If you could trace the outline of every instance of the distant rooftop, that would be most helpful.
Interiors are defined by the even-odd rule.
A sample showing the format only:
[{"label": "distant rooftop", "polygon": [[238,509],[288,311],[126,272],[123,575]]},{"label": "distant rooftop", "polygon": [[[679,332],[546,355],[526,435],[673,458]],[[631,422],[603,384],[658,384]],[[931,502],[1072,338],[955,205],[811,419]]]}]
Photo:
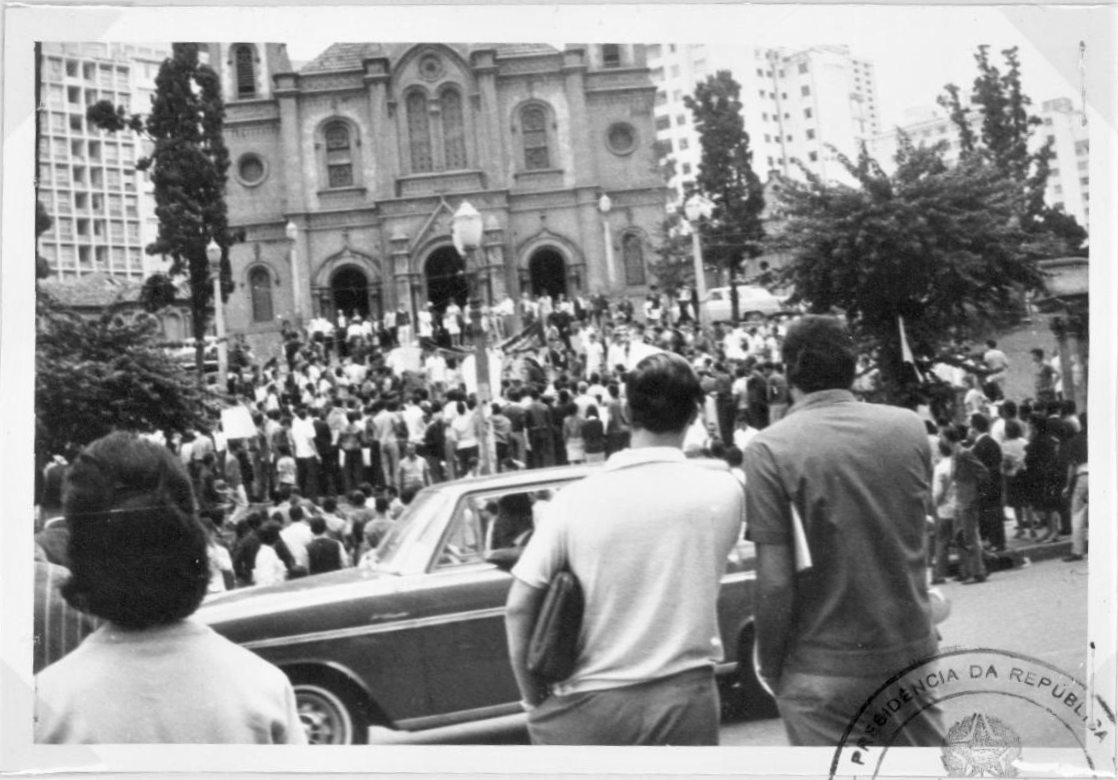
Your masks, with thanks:
[{"label": "distant rooftop", "polygon": [[[298,71],[303,74],[359,69],[364,59],[380,56],[398,56],[412,47],[416,43],[334,43]],[[558,51],[551,45],[535,43],[498,43],[496,44],[477,44],[451,45],[459,49],[495,49],[498,58],[504,58],[552,54]]]}]

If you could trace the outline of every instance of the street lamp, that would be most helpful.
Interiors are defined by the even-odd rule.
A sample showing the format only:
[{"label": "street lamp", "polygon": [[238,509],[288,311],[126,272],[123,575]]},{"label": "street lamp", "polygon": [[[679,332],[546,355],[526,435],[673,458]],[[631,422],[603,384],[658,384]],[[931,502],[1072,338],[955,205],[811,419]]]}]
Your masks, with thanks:
[{"label": "street lamp", "polygon": [[291,244],[290,264],[293,283],[294,305],[294,311],[297,327],[302,328],[306,314],[306,298],[304,287],[307,281],[297,266],[297,241],[299,234],[298,226],[294,222],[289,220],[285,227],[285,234],[287,239]]},{"label": "street lamp", "polygon": [[598,204],[598,208],[603,217],[603,228],[608,282],[612,292],[616,277],[610,227],[608,216],[612,208],[612,202],[608,195],[603,193],[600,198]]},{"label": "street lamp", "polygon": [[482,243],[483,231],[483,220],[481,214],[467,201],[463,201],[453,217],[451,234],[454,246],[466,265],[470,299],[470,319],[473,332],[477,381],[477,405],[475,422],[479,447],[479,473],[484,474],[494,473],[495,449],[489,430],[488,414],[491,397],[487,338],[482,326],[482,309],[480,275],[475,252]]},{"label": "street lamp", "polygon": [[691,227],[695,280],[695,289],[698,302],[696,316],[700,326],[706,325],[703,309],[706,295],[706,284],[703,266],[701,242],[699,232],[699,219],[704,218],[709,218],[713,210],[713,204],[706,198],[696,193],[685,204],[684,209],[685,215]]},{"label": "street lamp", "polygon": [[221,269],[222,249],[212,238],[206,250],[209,269],[213,285],[213,301],[217,342],[218,368],[218,386],[221,393],[227,391],[228,362],[224,309],[221,292]]}]

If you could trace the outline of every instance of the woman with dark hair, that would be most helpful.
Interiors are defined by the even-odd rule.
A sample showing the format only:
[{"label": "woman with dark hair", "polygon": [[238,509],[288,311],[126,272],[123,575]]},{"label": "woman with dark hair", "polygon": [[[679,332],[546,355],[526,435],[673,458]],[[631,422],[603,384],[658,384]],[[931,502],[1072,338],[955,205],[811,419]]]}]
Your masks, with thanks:
[{"label": "woman with dark hair", "polygon": [[597,406],[592,404],[586,408],[586,418],[582,426],[582,435],[586,462],[590,463],[603,462],[606,457],[606,441],[605,428],[600,418]]},{"label": "woman with dark hair", "polygon": [[277,668],[190,618],[204,598],[209,581],[206,535],[198,519],[190,481],[183,467],[166,448],[120,431],[98,440],[83,451],[67,474],[63,506],[70,532],[71,577],[62,593],[71,606],[106,621],[74,651],[36,676],[35,739],[43,743],[305,743],[290,682]]}]

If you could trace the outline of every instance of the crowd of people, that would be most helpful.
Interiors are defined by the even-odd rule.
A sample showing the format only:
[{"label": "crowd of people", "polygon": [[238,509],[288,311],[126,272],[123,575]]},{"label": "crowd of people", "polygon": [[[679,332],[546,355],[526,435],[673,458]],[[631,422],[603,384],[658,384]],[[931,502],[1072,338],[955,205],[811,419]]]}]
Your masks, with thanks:
[{"label": "crowd of people", "polygon": [[[421,317],[413,336],[406,311],[375,321],[353,314],[345,330],[316,318],[301,331],[284,324],[282,351],[258,361],[242,339],[233,346],[226,392],[229,406],[239,406],[253,419],[253,433],[231,439],[218,419],[192,430],[151,432],[148,436],[176,454],[191,474],[201,515],[211,527],[212,590],[219,591],[372,562],[372,553],[415,494],[429,484],[478,474],[488,464],[495,471],[598,462],[627,447],[631,433],[624,378],[636,361],[658,348],[684,355],[698,374],[703,392],[702,412],[688,429],[684,451],[726,459],[736,470],[751,439],[786,413],[791,399],[780,352],[790,317],[700,328],[685,303],[672,306],[654,289],[638,314],[628,299],[523,297],[515,309],[510,300],[486,310],[483,322],[502,376],[491,401],[479,402],[468,350],[455,348],[455,336],[470,329],[454,301],[439,316]],[[944,576],[951,548],[960,550],[971,582],[985,578],[981,552],[992,555],[1005,549],[1002,516],[1012,509],[1018,534],[1051,541],[1071,532],[1071,519],[1085,514],[1085,455],[1078,455],[1083,424],[1070,401],[1058,401],[1059,375],[1039,353],[1035,397],[1018,404],[1003,397],[1008,358],[991,341],[983,352],[959,342],[956,362],[934,366],[938,378],[958,391],[958,403],[945,412],[926,403],[916,409],[926,420],[936,468],[933,499],[937,580]],[[873,395],[876,376],[865,355],[859,357],[853,389],[858,396]],[[45,534],[52,561],[65,565],[64,544],[50,541],[50,527]],[[1073,555],[1084,555],[1085,532],[1077,520]],[[509,310],[520,314],[523,331],[514,334]]]},{"label": "crowd of people", "polygon": [[[500,378],[490,399],[479,398],[470,355],[455,336],[474,336],[452,308],[412,328],[404,311],[375,325],[356,315],[348,317],[344,339],[314,320],[303,330],[285,326],[282,351],[258,360],[243,342],[234,347],[222,416],[186,431],[154,431],[54,457],[44,472],[37,543],[37,590],[58,590],[65,567],[74,572],[63,603],[53,600],[55,646],[37,647],[36,672],[66,652],[101,619],[126,628],[151,626],[150,603],[141,598],[120,608],[98,601],[101,570],[74,556],[69,515],[144,512],[129,501],[156,498],[171,514],[169,532],[206,551],[175,616],[188,616],[206,594],[376,563],[376,552],[419,491],[436,482],[475,476],[487,470],[514,470],[603,461],[631,447],[677,447],[684,455],[721,459],[738,483],[756,482],[745,494],[746,511],[778,517],[784,511],[763,501],[776,462],[791,471],[816,469],[799,437],[818,441],[805,412],[794,426],[778,425],[793,404],[801,411],[873,395],[875,376],[865,357],[850,351],[848,335],[828,318],[784,318],[700,328],[684,306],[667,306],[655,292],[637,314],[629,301],[526,299],[519,304],[520,332],[497,306],[481,318]],[[982,351],[959,343],[956,357],[933,368],[942,383],[958,390],[958,401],[945,409],[918,403],[915,416],[888,422],[906,430],[922,418],[931,459],[921,498],[933,584],[945,581],[953,549],[958,558],[957,579],[973,584],[986,580],[990,557],[1005,549],[1007,522],[1017,537],[1047,542],[1072,534],[1071,561],[1086,555],[1087,489],[1086,416],[1060,395],[1058,371],[1035,349],[1033,397],[1006,399],[1007,358],[991,340]],[[229,661],[267,682],[272,741],[293,740],[289,690],[238,655]],[[61,486],[108,471],[124,486],[122,495],[70,490],[63,508]],[[683,384],[688,409],[672,411],[656,395],[656,370]],[[840,446],[868,463],[881,461],[882,436],[863,433],[865,447]],[[206,633],[187,636],[202,659],[230,653]],[[63,709],[71,705],[73,679],[58,671],[51,690]],[[752,525],[759,545],[784,543],[784,531],[759,521]],[[521,577],[539,589],[549,571],[537,558],[521,567]],[[188,492],[202,521],[199,540],[182,528]],[[804,713],[797,744],[813,744],[812,716]],[[851,427],[838,418],[851,412],[835,406],[834,446]],[[828,375],[831,350],[851,359]],[[88,654],[107,664],[116,651],[94,647]],[[133,550],[148,537],[138,531],[119,548]],[[803,509],[810,536],[824,527]],[[649,358],[666,353],[676,362],[659,365]],[[670,418],[670,430],[659,431],[656,416]],[[793,330],[805,345],[786,343]],[[251,425],[227,429],[238,417]],[[60,730],[48,742],[73,737]]]}]

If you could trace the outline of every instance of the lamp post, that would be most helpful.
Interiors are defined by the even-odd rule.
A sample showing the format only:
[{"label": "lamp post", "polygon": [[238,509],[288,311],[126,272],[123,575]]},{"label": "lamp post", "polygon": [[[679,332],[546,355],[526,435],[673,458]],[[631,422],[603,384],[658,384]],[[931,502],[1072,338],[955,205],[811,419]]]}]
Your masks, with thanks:
[{"label": "lamp post", "polygon": [[213,299],[218,361],[218,385],[220,392],[225,392],[227,388],[228,366],[228,358],[224,312],[221,293],[220,271],[221,267],[222,249],[212,238],[206,250],[209,269],[213,285]]},{"label": "lamp post", "polygon": [[285,225],[285,233],[287,240],[291,243],[290,256],[291,275],[294,298],[294,314],[297,327],[302,328],[306,314],[304,287],[305,281],[297,266],[297,241],[299,233],[298,227],[292,220]]},{"label": "lamp post", "polygon": [[609,220],[609,216],[612,206],[611,200],[607,194],[603,193],[600,198],[598,204],[598,208],[602,216],[608,284],[611,291],[615,283],[616,276],[614,264],[614,259]]},{"label": "lamp post", "polygon": [[696,317],[701,328],[707,324],[704,312],[704,306],[706,294],[706,285],[703,267],[701,241],[699,231],[699,222],[701,218],[709,218],[713,210],[713,204],[703,196],[696,194],[687,201],[684,207],[685,215],[691,227],[696,294],[698,301]]},{"label": "lamp post", "polygon": [[482,308],[480,271],[477,264],[476,251],[483,241],[483,222],[481,214],[467,201],[463,201],[453,217],[452,226],[452,239],[456,249],[465,262],[470,296],[470,321],[473,332],[477,381],[477,405],[475,422],[479,447],[479,473],[484,474],[494,473],[495,447],[489,432],[489,407],[491,396],[487,336],[482,326]]}]

